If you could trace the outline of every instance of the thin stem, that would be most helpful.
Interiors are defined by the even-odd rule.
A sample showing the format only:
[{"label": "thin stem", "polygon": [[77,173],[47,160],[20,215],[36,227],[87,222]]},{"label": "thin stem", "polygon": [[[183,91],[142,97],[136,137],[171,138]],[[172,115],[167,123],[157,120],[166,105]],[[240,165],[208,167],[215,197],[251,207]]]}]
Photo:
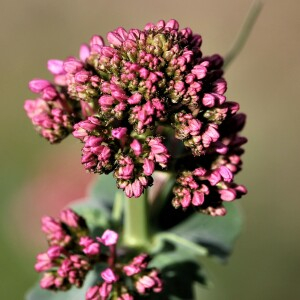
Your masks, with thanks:
[{"label": "thin stem", "polygon": [[254,1],[247,15],[243,25],[239,33],[238,34],[236,39],[231,49],[225,57],[224,62],[224,68],[225,70],[241,51],[247,40],[256,21],[263,6],[263,5],[262,1],[258,0]]},{"label": "thin stem", "polygon": [[156,235],[155,238],[158,242],[157,245],[160,246],[162,240],[170,241],[185,247],[195,252],[199,255],[204,256],[206,256],[208,253],[207,249],[197,244],[183,238],[173,233],[168,233],[164,232]]},{"label": "thin stem", "polygon": [[124,214],[124,235],[123,242],[125,246],[130,247],[137,247],[144,248],[148,246],[149,242],[149,231],[148,210],[147,191],[138,198],[129,198],[125,197]]}]

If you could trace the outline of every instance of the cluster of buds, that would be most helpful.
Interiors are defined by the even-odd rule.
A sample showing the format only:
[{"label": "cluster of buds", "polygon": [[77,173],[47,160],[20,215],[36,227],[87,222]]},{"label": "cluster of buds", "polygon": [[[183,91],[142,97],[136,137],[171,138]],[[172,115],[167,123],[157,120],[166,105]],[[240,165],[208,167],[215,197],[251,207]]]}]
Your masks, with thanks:
[{"label": "cluster of buds", "polygon": [[29,85],[31,91],[40,95],[40,97],[35,100],[26,100],[24,107],[28,116],[39,133],[51,143],[55,143],[59,142],[67,136],[72,131],[76,118],[76,106],[69,102],[65,94],[58,91],[55,86],[50,83],[48,80],[37,79],[31,81]]},{"label": "cluster of buds", "polygon": [[[86,300],[108,300],[110,295],[116,295],[114,299],[123,300],[133,300],[135,294],[144,295],[152,293],[160,293],[164,287],[158,271],[155,269],[148,269],[149,257],[147,254],[140,254],[132,259],[132,261],[128,264],[124,264],[116,263],[112,268],[110,267],[101,272],[102,283],[91,287],[86,294]],[[130,282],[129,286],[133,287],[133,291],[128,288],[128,282]]]},{"label": "cluster of buds", "polygon": [[247,192],[246,188],[233,182],[234,176],[241,168],[242,161],[240,157],[243,152],[242,146],[247,140],[237,134],[243,127],[245,123],[245,114],[236,114],[235,116],[225,121],[220,128],[220,140],[215,145],[215,149],[206,154],[199,162],[200,167],[195,168],[192,164],[184,171],[180,173],[177,178],[176,183],[173,189],[174,194],[173,203],[174,207],[181,207],[185,209],[190,206],[196,206],[201,212],[215,216],[222,216],[226,214],[226,210],[222,204],[223,201],[228,202],[239,198]]},{"label": "cluster of buds", "polygon": [[47,251],[38,255],[35,269],[38,272],[44,272],[44,274],[40,284],[42,288],[54,290],[67,290],[73,285],[81,287],[87,273],[92,267],[91,262],[93,261],[87,256],[86,256],[80,244],[80,240],[89,234],[88,228],[84,219],[69,209],[68,209],[61,212],[60,217],[58,220],[47,216],[42,218],[42,230],[46,235],[49,246]]},{"label": "cluster of buds", "polygon": [[42,217],[42,230],[46,235],[49,247],[46,252],[38,254],[35,269],[38,272],[43,272],[43,276],[40,282],[41,289],[60,290],[64,291],[70,289],[72,286],[81,287],[88,272],[94,268],[97,263],[107,264],[107,268],[100,273],[98,285],[90,287],[86,294],[86,300],[101,300],[110,299],[111,294],[117,297],[115,299],[134,299],[134,294],[149,294],[153,292],[158,293],[162,291],[162,283],[158,271],[147,267],[150,260],[148,254],[141,254],[133,258],[129,264],[121,262],[117,256],[117,250],[118,234],[111,230],[105,230],[101,237],[92,238],[87,227],[85,220],[69,208],[61,212],[60,216],[57,220],[50,217]]},{"label": "cluster of buds", "polygon": [[[41,80],[32,81],[29,86],[33,92],[42,93],[42,99],[26,101],[25,109],[39,132],[51,142],[60,141],[71,131],[83,144],[81,161],[87,171],[100,174],[113,172],[118,187],[124,190],[127,197],[139,197],[153,182],[152,175],[155,170],[167,170],[178,174],[173,203],[175,207],[197,206],[199,210],[214,215],[225,214],[221,202],[235,199],[247,191],[233,182],[234,176],[240,169],[241,144],[246,141],[237,134],[243,128],[237,120],[242,119],[241,114],[237,114],[240,105],[226,99],[225,94],[228,85],[223,77],[223,59],[220,55],[203,56],[200,47],[203,39],[189,28],[180,29],[177,21],[171,20],[167,22],[160,21],[156,24],[148,23],[143,30],[118,28],[107,35],[108,45],[105,45],[103,38],[95,35],[91,38],[89,45],[83,44],[80,48],[79,59],[71,56],[65,60],[50,60],[47,67],[54,77],[54,84]],[[181,144],[185,145],[179,157],[186,157],[190,164],[177,163],[177,158],[168,147],[166,140],[173,140],[179,150]],[[227,164],[236,166],[234,171],[229,168],[232,175],[230,179],[224,179],[219,169]],[[221,177],[217,183],[211,182],[211,176]],[[191,180],[197,182],[191,187],[187,182]],[[199,170],[205,170],[205,175],[198,175]],[[61,110],[54,109],[59,104]]]}]

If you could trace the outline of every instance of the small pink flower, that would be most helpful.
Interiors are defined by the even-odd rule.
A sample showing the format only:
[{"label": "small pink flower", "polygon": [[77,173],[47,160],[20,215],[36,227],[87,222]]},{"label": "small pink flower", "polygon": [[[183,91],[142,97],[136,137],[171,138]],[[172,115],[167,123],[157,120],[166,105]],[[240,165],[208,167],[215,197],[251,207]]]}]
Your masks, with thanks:
[{"label": "small pink flower", "polygon": [[50,259],[55,259],[57,258],[64,253],[64,248],[62,246],[54,245],[55,246],[51,246],[47,251],[47,254]]},{"label": "small pink flower", "polygon": [[102,272],[101,271],[101,276],[104,281],[109,284],[116,282],[118,280],[118,276],[116,275],[112,269],[108,268],[106,269]]},{"label": "small pink flower", "polygon": [[79,54],[80,60],[83,62],[85,62],[90,55],[90,49],[88,45],[84,44],[83,43],[80,47]]},{"label": "small pink flower", "polygon": [[112,284],[110,284],[106,282],[104,282],[104,284],[103,282],[99,288],[99,293],[101,297],[100,299],[102,300],[106,300],[110,294],[112,290]]},{"label": "small pink flower", "polygon": [[86,293],[85,298],[87,300],[101,300],[100,292],[99,290],[99,286],[93,286],[91,287],[90,287]]},{"label": "small pink flower", "polygon": [[65,62],[64,60],[63,67],[65,72],[72,74],[74,74],[82,70],[83,67],[83,63],[80,61],[76,59],[71,57],[72,58],[68,58]]},{"label": "small pink flower", "polygon": [[106,230],[103,234],[101,238],[97,238],[98,242],[99,241],[106,246],[109,246],[116,245],[118,241],[118,234],[114,231],[110,230]]},{"label": "small pink flower", "polygon": [[140,142],[138,140],[134,139],[130,145],[131,149],[133,150],[135,155],[138,156],[142,153],[142,146]]},{"label": "small pink flower", "polygon": [[143,170],[145,175],[149,176],[153,174],[155,167],[155,165],[153,161],[146,158],[144,159]]},{"label": "small pink flower", "polygon": [[83,251],[86,255],[91,256],[99,255],[100,253],[100,245],[97,243],[91,238],[87,236],[85,236],[80,238],[79,245],[83,247]]},{"label": "small pink flower", "polygon": [[137,178],[132,184],[132,186],[133,196],[137,198],[140,197],[144,189],[144,188],[141,183]]},{"label": "small pink flower", "polygon": [[127,132],[127,128],[125,127],[119,127],[112,130],[112,135],[114,138],[121,139],[125,136]]},{"label": "small pink flower", "polygon": [[135,285],[138,293],[143,295],[144,294],[152,291],[156,293],[158,293],[162,291],[162,280],[159,278],[158,273],[156,270],[152,270],[148,275],[145,275],[139,278],[136,283]]},{"label": "small pink flower", "polygon": [[223,189],[219,190],[219,192],[220,196],[223,201],[233,201],[236,197],[236,193],[234,189]]},{"label": "small pink flower", "polygon": [[134,300],[134,297],[128,293],[124,294],[123,294],[116,299],[118,300]]},{"label": "small pink flower", "polygon": [[47,67],[50,72],[54,75],[60,75],[65,73],[63,66],[63,62],[64,63],[62,60],[52,59],[50,60],[48,60]]},{"label": "small pink flower", "polygon": [[66,209],[62,211],[61,210],[60,216],[60,220],[64,223],[71,227],[76,228],[79,226],[80,217],[72,210],[70,209]]},{"label": "small pink flower", "polygon": [[40,282],[40,287],[43,289],[48,289],[52,287],[55,283],[55,276],[50,273],[45,273],[43,277]]},{"label": "small pink flower", "polygon": [[53,267],[53,263],[52,260],[47,253],[42,253],[37,255],[37,261],[35,265],[35,269],[37,272],[41,272],[46,271],[52,268]]},{"label": "small pink flower", "polygon": [[40,93],[47,87],[51,86],[51,84],[48,80],[40,79],[34,79],[29,82],[29,86],[30,90],[34,93]]}]

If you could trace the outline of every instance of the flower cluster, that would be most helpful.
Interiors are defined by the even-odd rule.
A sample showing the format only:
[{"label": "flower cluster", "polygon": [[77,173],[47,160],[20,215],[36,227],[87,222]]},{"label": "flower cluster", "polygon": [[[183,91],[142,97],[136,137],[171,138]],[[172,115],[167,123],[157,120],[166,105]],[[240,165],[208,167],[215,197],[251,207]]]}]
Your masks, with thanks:
[{"label": "flower cluster", "polygon": [[[108,46],[100,36],[93,36],[88,44],[83,44],[80,48],[79,59],[71,56],[65,60],[50,60],[47,67],[54,77],[54,85],[43,79],[30,81],[30,87],[33,92],[42,94],[40,99],[27,101],[24,108],[39,132],[51,142],[61,141],[70,132],[83,143],[81,162],[87,171],[100,174],[113,172],[118,187],[124,190],[127,197],[139,197],[153,182],[152,174],[156,170],[166,170],[178,173],[173,202],[175,207],[196,206],[199,210],[212,215],[223,215],[225,211],[221,201],[230,201],[239,197],[246,192],[245,188],[234,183],[234,174],[240,170],[242,149],[239,147],[246,141],[237,134],[241,129],[240,120],[245,115],[237,114],[240,105],[226,99],[225,94],[227,87],[222,68],[223,60],[220,55],[203,56],[200,47],[203,39],[189,28],[180,29],[177,21],[171,20],[167,22],[160,21],[156,24],[148,23],[143,30],[118,28],[107,35]],[[169,147],[167,140],[173,140],[176,149],[182,149],[179,157],[185,157],[190,163],[182,163],[174,153],[174,149]]]},{"label": "flower cluster", "polygon": [[54,290],[67,290],[73,285],[81,287],[87,273],[92,267],[92,260],[84,253],[82,248],[79,243],[82,238],[88,235],[88,229],[84,219],[79,216],[69,209],[68,209],[61,212],[59,220],[57,220],[47,216],[42,218],[42,230],[46,235],[49,246],[48,250],[44,253],[38,254],[35,269],[38,272],[44,272],[44,274],[40,284],[42,288]]},{"label": "flower cluster", "polygon": [[[151,293],[161,293],[163,286],[159,273],[156,269],[148,269],[149,256],[146,254],[141,254],[133,258],[134,259],[128,264],[115,264],[114,270],[110,267],[101,272],[101,277],[103,282],[90,288],[89,289],[86,295],[86,300],[107,300],[110,294],[118,295],[117,300],[134,300],[134,294],[144,295]],[[131,282],[129,286],[133,286],[134,291],[132,292],[128,287],[127,281]]]},{"label": "flower cluster", "polygon": [[98,285],[90,287],[86,294],[86,300],[102,300],[109,299],[110,295],[118,295],[118,299],[132,299],[136,293],[142,295],[152,293],[158,293],[162,291],[162,283],[158,270],[147,267],[150,260],[149,256],[143,253],[133,258],[130,263],[124,263],[118,260],[116,248],[118,240],[118,234],[111,230],[105,230],[101,237],[92,238],[87,227],[85,220],[70,209],[62,211],[58,220],[48,217],[42,218],[42,230],[46,235],[49,247],[46,252],[38,254],[35,269],[38,272],[43,272],[43,276],[40,282],[41,289],[60,290],[64,291],[70,289],[72,286],[81,287],[88,272],[94,268],[97,263],[107,264],[107,268],[101,272]]},{"label": "flower cluster", "polygon": [[178,175],[173,191],[175,196],[173,202],[174,207],[182,207],[185,209],[191,205],[198,207],[201,212],[215,216],[222,216],[226,214],[226,209],[222,206],[222,202],[232,201],[247,193],[246,189],[243,185],[239,185],[233,182],[235,174],[240,170],[242,162],[240,157],[243,152],[242,146],[247,140],[243,137],[238,136],[237,132],[243,128],[245,121],[245,114],[236,114],[234,117],[230,118],[223,123],[219,130],[220,138],[218,143],[216,143],[214,151],[206,154],[204,158],[199,160],[200,167],[191,165],[185,170]]}]

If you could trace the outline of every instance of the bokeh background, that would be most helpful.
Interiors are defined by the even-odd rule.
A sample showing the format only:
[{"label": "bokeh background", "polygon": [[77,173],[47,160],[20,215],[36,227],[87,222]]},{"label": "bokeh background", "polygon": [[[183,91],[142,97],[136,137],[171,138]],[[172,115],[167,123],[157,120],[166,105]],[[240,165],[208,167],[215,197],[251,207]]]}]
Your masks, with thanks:
[{"label": "bokeh background", "polygon": [[[161,19],[176,18],[182,27],[190,26],[196,32],[203,36],[203,53],[208,54],[218,53],[227,54],[251,5],[251,0],[164,1],[154,0],[101,1],[97,0],[12,0],[8,1],[2,0],[0,7],[0,38],[1,44],[0,69],[1,85],[0,134],[1,139],[0,156],[0,190],[1,194],[0,213],[0,298],[12,300],[24,299],[24,292],[38,279],[33,268],[36,253],[45,249],[39,229],[40,216],[47,214],[54,215],[70,201],[83,197],[85,188],[94,177],[85,173],[80,165],[80,144],[70,138],[58,146],[50,146],[34,132],[23,110],[23,101],[33,96],[27,88],[28,81],[36,77],[51,78],[46,69],[47,59],[54,58],[63,59],[70,55],[77,55],[80,43],[85,42],[95,33],[103,35],[120,25],[128,29],[134,27],[141,28],[149,21],[155,22]],[[249,189],[249,194],[241,200],[245,218],[245,227],[227,266],[211,264],[210,272],[216,287],[209,291],[203,291],[202,300],[262,299],[267,300],[300,299],[300,214],[299,186],[300,154],[299,148],[300,112],[299,86],[300,82],[300,0],[271,0],[267,1],[243,51],[225,73],[228,84],[227,98],[240,102],[242,111],[248,114],[248,123],[243,133],[249,138],[244,159],[244,169],[238,177],[238,182],[245,184]]]}]

